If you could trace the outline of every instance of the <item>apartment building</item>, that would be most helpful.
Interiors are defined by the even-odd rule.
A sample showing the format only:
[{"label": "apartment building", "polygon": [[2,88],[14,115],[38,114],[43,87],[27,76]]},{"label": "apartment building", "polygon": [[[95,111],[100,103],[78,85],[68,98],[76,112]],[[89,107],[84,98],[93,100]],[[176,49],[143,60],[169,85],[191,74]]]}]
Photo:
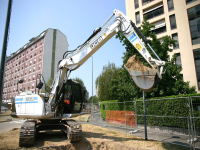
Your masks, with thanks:
[{"label": "apartment building", "polygon": [[176,63],[183,69],[182,72],[184,81],[189,81],[191,86],[195,86],[198,93],[200,90],[200,0],[126,0],[126,13],[128,17],[132,19],[135,23],[137,27],[141,27],[142,22],[145,16],[147,16],[147,19],[150,24],[154,24],[156,26],[152,30],[157,36],[158,40],[159,38],[162,43],[162,37],[166,35],[170,36],[177,41],[175,47],[173,47],[173,52],[170,52],[170,59],[175,52],[177,54],[177,58]]},{"label": "apartment building", "polygon": [[[62,59],[64,52],[68,50],[68,44],[66,36],[63,33],[56,29],[48,29],[43,32],[37,36],[30,39],[29,42],[6,58],[3,91],[3,96],[2,98],[3,102],[10,102],[11,98],[16,96],[21,89],[28,91],[28,90],[33,92],[35,91],[37,75],[42,74],[46,82],[51,76],[53,78],[57,71],[57,65],[58,61]],[[23,79],[25,81],[21,84],[18,84],[18,92],[17,89],[17,83],[19,79]]]}]

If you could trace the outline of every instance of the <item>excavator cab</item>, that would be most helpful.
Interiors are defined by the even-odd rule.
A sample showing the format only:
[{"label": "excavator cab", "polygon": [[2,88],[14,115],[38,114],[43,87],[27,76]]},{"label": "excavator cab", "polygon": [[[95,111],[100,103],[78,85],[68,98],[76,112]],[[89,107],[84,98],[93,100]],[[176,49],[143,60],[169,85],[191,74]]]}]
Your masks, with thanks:
[{"label": "excavator cab", "polygon": [[62,102],[64,107],[63,114],[67,114],[80,113],[82,109],[83,99],[82,97],[81,86],[78,82],[72,81],[70,78],[64,85],[63,91],[63,95],[61,100]]}]

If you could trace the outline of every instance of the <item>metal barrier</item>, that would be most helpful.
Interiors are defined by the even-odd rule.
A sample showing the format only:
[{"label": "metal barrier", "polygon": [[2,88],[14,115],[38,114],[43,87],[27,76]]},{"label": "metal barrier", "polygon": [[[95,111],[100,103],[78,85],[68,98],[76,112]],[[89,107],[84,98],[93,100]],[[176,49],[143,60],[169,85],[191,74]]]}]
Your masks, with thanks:
[{"label": "metal barrier", "polygon": [[190,98],[191,102],[190,100],[191,104],[190,102],[191,112],[191,117],[190,115],[191,119],[190,117],[191,123],[191,130],[193,131],[192,138],[193,140],[192,141],[194,145],[195,148],[200,149],[200,96],[191,96]]},{"label": "metal barrier", "polygon": [[[147,125],[147,131],[148,139],[150,139],[175,144],[192,148],[191,135],[190,128],[189,115],[188,117],[170,116],[162,116],[146,115],[147,122],[149,122],[151,120],[155,120],[158,118],[162,118],[164,122],[164,120],[168,120],[169,119],[174,120],[174,122],[178,122],[181,126],[184,126],[182,128],[174,126],[165,126],[159,125],[161,126],[151,125]],[[126,124],[126,134],[135,135],[133,136],[141,137],[145,138],[144,128],[144,124],[139,123],[137,127],[134,127]],[[144,115],[126,114],[125,118],[127,119],[130,116],[135,116],[132,118],[136,118],[136,116],[139,118],[144,118]]]},{"label": "metal barrier", "polygon": [[[148,139],[151,139],[189,147],[194,149],[196,148],[200,148],[200,96],[192,96],[190,97],[181,97],[171,98],[155,99],[145,100],[146,106],[146,111],[147,133]],[[91,115],[89,119],[89,123],[94,124],[105,127],[113,127],[118,129],[116,130],[129,134],[142,137],[144,138],[144,124],[143,103],[142,99],[137,101],[115,102],[96,103],[92,105],[91,103],[86,104],[88,109],[90,109]],[[173,112],[165,111],[170,108]],[[152,104],[155,109],[151,109]],[[174,113],[176,115],[171,115]]]}]

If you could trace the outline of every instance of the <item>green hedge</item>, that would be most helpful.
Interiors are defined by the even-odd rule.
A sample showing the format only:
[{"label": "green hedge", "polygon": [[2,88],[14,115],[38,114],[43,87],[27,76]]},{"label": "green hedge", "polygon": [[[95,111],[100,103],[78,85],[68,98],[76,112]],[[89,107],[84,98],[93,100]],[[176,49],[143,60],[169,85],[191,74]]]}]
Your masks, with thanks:
[{"label": "green hedge", "polygon": [[[165,117],[152,117],[148,116],[146,117],[147,121],[147,125],[166,126],[171,127],[175,127],[188,128],[187,118],[183,118],[169,117],[170,116],[184,117],[188,117],[190,112],[189,109],[189,104],[188,97],[195,96],[200,96],[200,94],[189,94],[187,95],[180,95],[163,97],[159,97],[148,99],[145,101],[146,109],[146,115],[163,116],[167,116]],[[101,106],[101,117],[105,119],[105,109],[108,110],[130,111],[134,111],[138,115],[142,115],[144,114],[143,107],[143,100],[135,100],[131,102],[126,102],[122,103],[118,100],[111,100],[109,101],[102,101]],[[200,97],[196,98],[193,98],[193,102],[194,114],[195,117],[200,117],[200,113],[198,110],[197,106],[200,106]],[[139,124],[143,124],[144,122],[144,117],[142,116],[138,116],[137,119],[137,123]],[[196,128],[200,128],[200,119],[195,119],[195,122]],[[152,100],[154,99],[163,99],[161,100]],[[185,97],[186,98],[181,98],[181,97]]]}]

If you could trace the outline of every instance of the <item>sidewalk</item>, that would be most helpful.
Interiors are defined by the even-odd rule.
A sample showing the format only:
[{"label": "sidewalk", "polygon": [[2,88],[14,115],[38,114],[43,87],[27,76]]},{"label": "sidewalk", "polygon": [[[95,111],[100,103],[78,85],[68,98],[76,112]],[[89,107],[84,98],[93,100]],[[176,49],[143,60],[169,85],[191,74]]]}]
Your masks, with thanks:
[{"label": "sidewalk", "polygon": [[5,111],[7,112],[3,111],[2,110],[0,117],[0,123],[5,122],[16,120],[18,120],[18,118],[12,118],[10,115],[10,111]]}]

